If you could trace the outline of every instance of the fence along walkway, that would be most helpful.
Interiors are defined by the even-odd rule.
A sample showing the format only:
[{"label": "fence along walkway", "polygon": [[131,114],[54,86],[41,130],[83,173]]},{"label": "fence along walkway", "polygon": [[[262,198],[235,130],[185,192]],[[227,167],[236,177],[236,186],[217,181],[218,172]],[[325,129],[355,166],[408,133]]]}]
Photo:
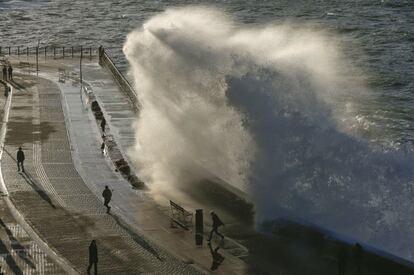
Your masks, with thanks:
[{"label": "fence along walkway", "polygon": [[140,104],[138,100],[137,93],[130,83],[120,71],[115,64],[112,59],[101,45],[98,50],[99,58],[99,64],[103,67],[109,70],[114,79],[119,86],[122,92],[124,92],[132,102],[135,112],[139,112],[140,108]]},{"label": "fence along walkway", "polygon": [[39,47],[17,46],[0,46],[0,56],[4,55],[8,55],[10,56],[14,55],[18,57],[27,57],[35,55],[35,56],[47,58],[53,57],[54,59],[67,58],[69,57],[74,58],[79,58],[81,55],[85,58],[91,59],[96,56],[96,51],[93,50],[93,47],[77,46],[49,46]]}]

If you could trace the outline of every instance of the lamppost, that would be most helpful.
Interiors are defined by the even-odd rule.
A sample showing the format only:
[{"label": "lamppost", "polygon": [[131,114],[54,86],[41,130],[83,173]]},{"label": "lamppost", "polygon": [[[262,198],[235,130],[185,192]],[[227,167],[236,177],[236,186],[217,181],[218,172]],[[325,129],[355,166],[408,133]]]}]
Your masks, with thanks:
[{"label": "lamppost", "polygon": [[82,87],[83,83],[82,70],[82,64],[83,52],[83,48],[81,45],[80,61],[80,99],[83,105],[82,94]]}]

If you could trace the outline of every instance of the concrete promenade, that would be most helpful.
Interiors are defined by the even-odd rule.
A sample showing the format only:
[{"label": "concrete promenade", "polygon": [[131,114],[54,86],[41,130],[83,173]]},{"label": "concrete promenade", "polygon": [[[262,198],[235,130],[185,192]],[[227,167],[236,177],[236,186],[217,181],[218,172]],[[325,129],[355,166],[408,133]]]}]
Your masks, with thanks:
[{"label": "concrete promenade", "polygon": [[[0,197],[0,274],[51,274],[61,274],[64,272],[57,263],[52,260],[37,244],[27,233],[15,218],[16,213],[12,213],[13,209],[10,212],[7,195]],[[7,98],[3,96],[5,86],[0,85],[0,107],[0,120],[3,124],[4,114],[4,110]]]},{"label": "concrete promenade", "polygon": [[[71,156],[71,146],[64,121],[65,119],[62,108],[60,90],[54,82],[41,78],[24,75],[15,75],[13,83],[15,90],[12,101],[2,162],[2,173],[12,202],[37,234],[59,255],[63,258],[79,273],[85,273],[88,262],[88,246],[92,239],[97,239],[99,254],[99,274],[134,274],[147,273],[198,274],[197,270],[190,265],[181,262],[159,248],[139,234],[130,229],[123,221],[116,216],[106,214],[99,197],[89,190],[75,168]],[[15,156],[18,146],[22,146],[26,156],[25,173],[17,173]],[[89,170],[98,177],[101,171]]]}]

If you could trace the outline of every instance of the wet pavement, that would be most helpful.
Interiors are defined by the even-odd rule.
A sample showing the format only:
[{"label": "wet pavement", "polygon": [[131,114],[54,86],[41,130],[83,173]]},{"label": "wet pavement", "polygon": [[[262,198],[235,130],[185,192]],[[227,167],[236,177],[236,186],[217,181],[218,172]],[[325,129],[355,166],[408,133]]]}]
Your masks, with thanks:
[{"label": "wet pavement", "polygon": [[[100,198],[89,190],[75,168],[71,156],[72,147],[68,136],[63,114],[60,91],[55,83],[46,79],[23,75],[16,75],[14,79],[17,84],[13,95],[2,163],[2,172],[9,194],[9,198],[33,229],[56,253],[70,264],[76,272],[85,273],[88,262],[88,246],[92,239],[97,239],[99,255],[99,274],[129,274],[152,273],[195,274],[199,273],[194,267],[176,259],[134,231],[117,216],[106,214]],[[18,146],[22,146],[26,156],[25,165],[26,173],[17,173],[15,154]],[[91,169],[90,174],[99,175],[99,171]],[[18,89],[19,85],[27,88]]]},{"label": "wet pavement", "polygon": [[[60,274],[64,273],[60,266],[47,255],[42,248],[38,246],[36,242],[32,239],[21,225],[16,221],[9,208],[7,203],[8,197],[3,195],[0,199],[0,274]],[[0,84],[0,107],[1,121],[3,124],[4,110],[7,98],[4,95],[4,86]]]}]

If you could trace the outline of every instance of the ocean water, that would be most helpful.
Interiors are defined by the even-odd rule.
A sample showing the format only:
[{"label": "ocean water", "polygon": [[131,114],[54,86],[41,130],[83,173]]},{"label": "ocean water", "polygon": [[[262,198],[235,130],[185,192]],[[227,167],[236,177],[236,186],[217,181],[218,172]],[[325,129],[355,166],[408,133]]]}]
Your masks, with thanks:
[{"label": "ocean water", "polygon": [[414,261],[414,204],[413,133],[414,95],[414,1],[139,1],[0,1],[2,45],[64,45],[105,46],[135,83],[144,108],[135,126],[137,130],[137,145],[132,156],[146,181],[152,183],[156,192],[175,182],[201,179],[204,175],[190,172],[201,166],[245,191],[256,205],[258,223],[281,216],[289,216],[305,220]]},{"label": "ocean water", "polygon": [[[390,0],[338,1],[238,1],[234,0],[220,1],[136,1],[129,0],[109,1],[92,1],[80,0],[70,1],[56,0],[52,1],[42,0],[27,1],[17,0],[1,0],[0,4],[1,36],[1,46],[11,45],[36,46],[39,40],[41,45],[78,45],[93,46],[102,45],[109,49],[123,69],[128,69],[121,49],[127,34],[154,15],[170,7],[177,7],[191,5],[202,5],[215,6],[236,18],[240,24],[257,25],[268,23],[282,23],[289,22],[311,26],[317,29],[329,30],[336,34],[343,44],[343,50],[347,58],[369,74],[368,83],[379,96],[375,101],[370,103],[360,115],[361,119],[369,115],[369,120],[370,138],[389,143],[412,142],[414,126],[413,122],[414,56],[413,46],[414,42],[413,22],[414,2],[409,0],[394,1]],[[386,137],[381,137],[385,131]]]}]

